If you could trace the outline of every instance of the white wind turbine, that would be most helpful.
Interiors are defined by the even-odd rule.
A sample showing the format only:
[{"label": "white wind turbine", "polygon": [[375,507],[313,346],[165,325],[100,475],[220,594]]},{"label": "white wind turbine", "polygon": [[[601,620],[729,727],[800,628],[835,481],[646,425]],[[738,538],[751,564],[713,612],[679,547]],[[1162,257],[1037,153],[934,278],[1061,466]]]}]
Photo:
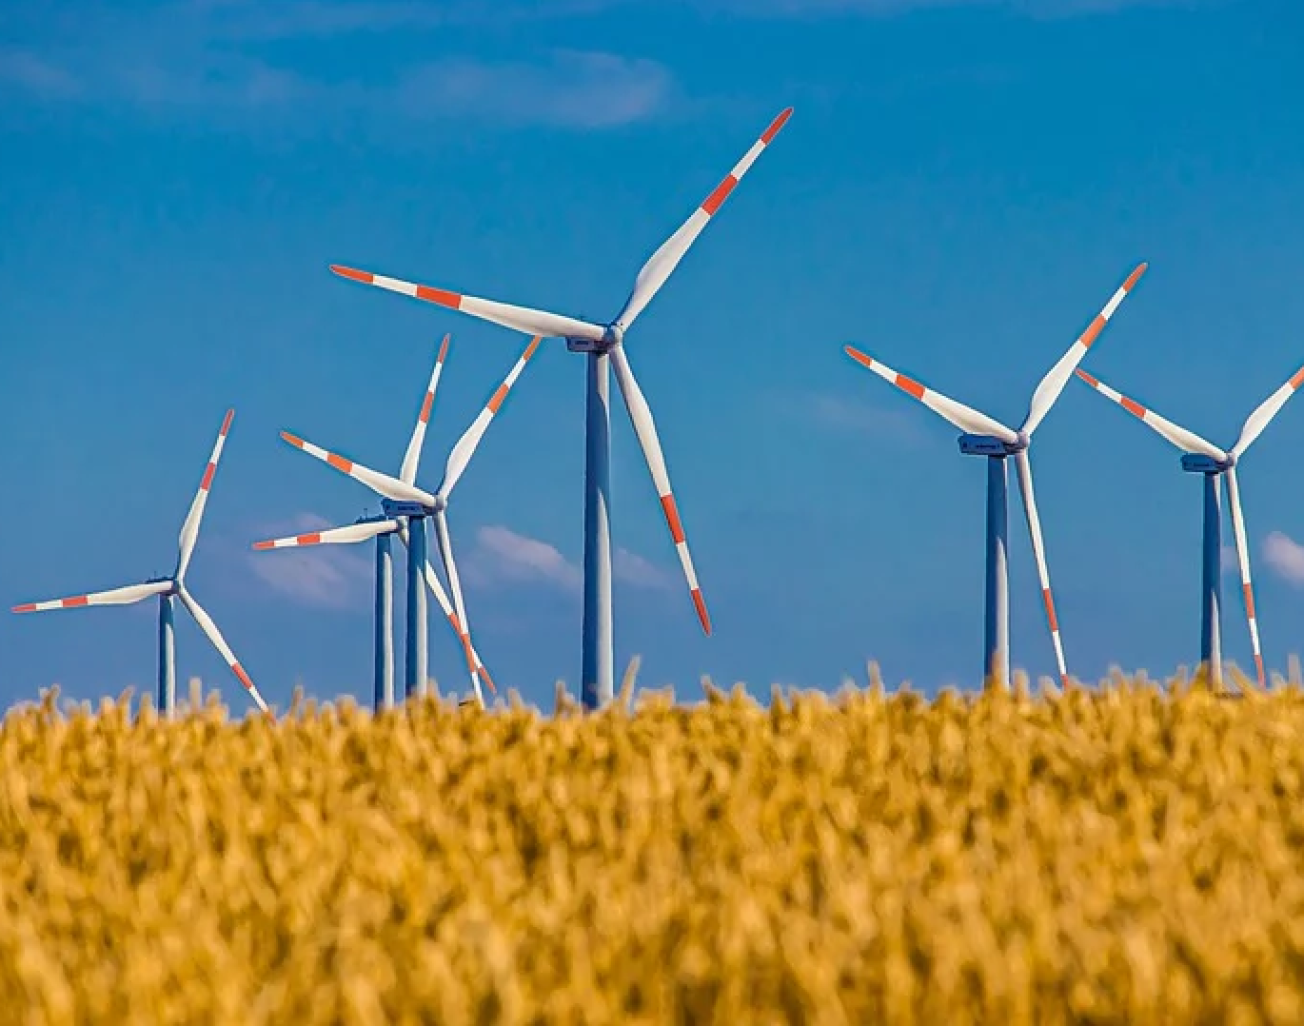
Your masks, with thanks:
[{"label": "white wind turbine", "polygon": [[1039,383],[1022,426],[1017,431],[976,410],[928,388],[851,346],[844,347],[850,357],[925,405],[965,433],[959,439],[961,453],[988,457],[985,642],[984,647],[984,678],[991,675],[1004,682],[1010,681],[1007,539],[1008,489],[1006,458],[1014,457],[1046,612],[1062,684],[1068,685],[1068,676],[1051,589],[1028,452],[1033,433],[1060,396],[1068,380],[1122,302],[1147,269],[1144,262],[1135,269],[1085,331]]},{"label": "white wind turbine", "polygon": [[[492,420],[539,345],[540,338],[533,338],[483,409],[452,449],[445,465],[444,479],[434,496],[414,485],[424,439],[448,346],[445,336],[398,478],[371,469],[284,431],[282,439],[360,482],[382,497],[385,518],[311,534],[257,543],[254,548],[265,549],[331,543],[354,543],[397,533],[409,551],[408,580],[407,694],[410,698],[425,686],[427,661],[425,596],[422,581],[429,587],[461,640],[477,702],[483,703],[480,677],[496,692],[495,687],[471,641],[469,625],[446,519],[447,503]],[[384,623],[391,619],[385,576],[378,559],[377,690],[384,694],[384,651],[379,638]],[[452,605],[426,556],[425,519],[433,519],[442,562],[453,596]]]},{"label": "white wind turbine", "polygon": [[451,309],[531,335],[565,338],[569,351],[587,353],[589,366],[587,395],[584,554],[584,612],[582,642],[582,692],[585,706],[594,708],[610,702],[613,692],[614,671],[609,514],[609,362],[614,372],[659,497],[702,629],[710,635],[710,620],[693,565],[650,407],[632,372],[623,346],[626,334],[747,171],[785,124],[793,110],[782,111],[733,169],[673,235],[645,262],[619,315],[605,325],[526,307],[512,305],[336,265],[330,268],[337,275]]},{"label": "white wind turbine", "polygon": [[192,505],[180,532],[178,561],[172,575],[120,588],[54,600],[18,605],[12,612],[21,613],[90,606],[133,604],[155,596],[159,598],[160,615],[159,622],[158,706],[163,713],[171,715],[175,693],[174,597],[180,600],[261,710],[267,712],[268,708],[251,679],[235,656],[215,623],[186,587],[185,578],[197,540],[209,493],[235,411],[228,410]]},{"label": "white wind turbine", "polygon": [[1251,578],[1249,554],[1236,469],[1240,459],[1304,381],[1304,366],[1249,415],[1235,444],[1226,451],[1125,396],[1081,369],[1076,374],[1095,390],[1115,402],[1183,452],[1181,463],[1183,471],[1204,475],[1201,659],[1215,685],[1221,685],[1223,678],[1221,647],[1221,478],[1226,481],[1242,589],[1259,686],[1266,684]]}]

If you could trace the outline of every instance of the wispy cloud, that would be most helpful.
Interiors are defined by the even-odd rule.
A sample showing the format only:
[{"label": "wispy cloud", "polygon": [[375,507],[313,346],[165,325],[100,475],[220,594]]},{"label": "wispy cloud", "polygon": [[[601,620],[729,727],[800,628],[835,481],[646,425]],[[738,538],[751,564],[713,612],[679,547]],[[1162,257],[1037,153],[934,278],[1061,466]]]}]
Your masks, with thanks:
[{"label": "wispy cloud", "polygon": [[482,583],[521,582],[545,583],[570,591],[578,591],[582,580],[580,571],[554,545],[513,531],[502,525],[481,526],[476,533],[476,544],[469,561],[472,574]]},{"label": "wispy cloud", "polygon": [[[353,609],[371,602],[374,566],[369,546],[328,545],[246,553],[247,564],[257,578],[275,592],[301,605],[327,609]],[[321,530],[338,525],[312,513],[301,513],[291,520],[265,525],[259,533],[262,538],[281,537]]]},{"label": "wispy cloud", "polygon": [[401,86],[403,99],[415,113],[490,119],[507,125],[536,124],[593,129],[617,126],[647,118],[662,108],[675,89],[669,70],[654,61],[627,58],[609,53],[558,51],[537,62],[516,61],[496,63],[460,58],[434,63],[410,72]]},{"label": "wispy cloud", "polygon": [[[591,130],[616,126],[656,115],[674,98],[675,84],[669,69],[654,61],[608,52],[526,47],[502,59],[450,50],[442,29],[446,25],[475,26],[491,15],[482,3],[412,0],[254,2],[250,0],[173,0],[138,5],[130,16],[59,0],[51,0],[40,18],[20,9],[5,26],[14,44],[0,48],[0,91],[16,91],[45,100],[164,111],[177,108],[307,112],[326,118],[361,112],[370,116],[413,119],[471,119],[488,126],[543,125]],[[367,47],[367,36],[429,33],[430,46],[404,48],[418,57],[395,60],[393,47]],[[549,5],[510,3],[492,17],[547,17]],[[339,59],[338,38],[354,44],[346,63]]]},{"label": "wispy cloud", "polygon": [[1267,536],[1263,545],[1264,560],[1272,571],[1293,585],[1304,588],[1304,547],[1282,532],[1274,531]]},{"label": "wispy cloud", "polygon": [[642,557],[621,547],[616,547],[613,558],[613,576],[617,579],[635,586],[655,590],[668,590],[674,586],[676,579],[673,575]]},{"label": "wispy cloud", "polygon": [[923,438],[916,410],[891,409],[866,399],[854,399],[810,389],[766,394],[761,397],[768,416],[780,416],[786,421],[799,423],[828,431],[890,439],[897,442],[914,442]]},{"label": "wispy cloud", "polygon": [[[684,0],[691,5],[716,12],[724,11],[739,17],[768,18],[799,18],[808,19],[832,15],[862,15],[874,17],[887,17],[925,9],[969,9],[980,7],[1011,10],[1028,16],[1042,18],[1060,18],[1119,11],[1128,8],[1194,6],[1211,3],[1218,0]],[[614,5],[622,0],[610,0]]]},{"label": "wispy cloud", "polygon": [[[474,546],[466,561],[462,576],[477,585],[488,586],[507,584],[541,584],[575,594],[581,592],[583,576],[579,566],[569,560],[553,545],[514,531],[502,525],[488,525],[478,529]],[[674,576],[644,558],[624,548],[617,548],[614,553],[612,570],[614,578],[634,586],[650,590],[664,590],[673,584]]]},{"label": "wispy cloud", "polygon": [[5,83],[48,98],[64,99],[76,97],[80,91],[80,84],[72,74],[31,51],[10,47],[0,49],[0,83]]}]

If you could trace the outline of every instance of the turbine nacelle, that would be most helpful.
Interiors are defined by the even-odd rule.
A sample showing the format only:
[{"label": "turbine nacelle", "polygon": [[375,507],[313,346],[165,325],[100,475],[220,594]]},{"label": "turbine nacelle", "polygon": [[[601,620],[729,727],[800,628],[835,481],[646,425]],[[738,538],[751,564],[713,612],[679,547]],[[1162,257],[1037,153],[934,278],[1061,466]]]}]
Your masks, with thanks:
[{"label": "turbine nacelle", "polygon": [[178,587],[177,579],[174,576],[164,575],[149,577],[144,583],[149,584],[156,584],[167,583],[171,585],[170,591],[161,593],[159,597],[177,595]]},{"label": "turbine nacelle", "polygon": [[1026,434],[1019,432],[1016,442],[1009,442],[992,435],[966,434],[959,436],[958,443],[962,454],[1002,458],[1015,455],[1027,449],[1030,441]]},{"label": "turbine nacelle", "polygon": [[429,506],[415,501],[397,500],[383,498],[381,504],[385,515],[382,519],[395,519],[401,517],[412,519],[420,519],[428,517],[446,509],[446,500],[441,496],[435,496],[435,503]]},{"label": "turbine nacelle", "polygon": [[569,351],[574,352],[604,354],[623,342],[625,329],[619,322],[605,326],[604,336],[601,340],[573,337],[566,337],[565,341]]},{"label": "turbine nacelle", "polygon": [[1224,473],[1236,464],[1235,456],[1229,456],[1225,461],[1205,454],[1187,453],[1182,455],[1181,460],[1182,469],[1186,472],[1208,475],[1216,475]]}]

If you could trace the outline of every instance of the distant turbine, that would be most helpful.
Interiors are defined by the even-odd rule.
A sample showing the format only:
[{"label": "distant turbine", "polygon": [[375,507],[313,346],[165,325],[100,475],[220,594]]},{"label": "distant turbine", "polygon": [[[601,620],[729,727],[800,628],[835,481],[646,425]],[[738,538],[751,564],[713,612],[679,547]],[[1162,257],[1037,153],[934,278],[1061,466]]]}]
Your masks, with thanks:
[{"label": "distant turbine", "polygon": [[581,687],[585,706],[592,709],[612,701],[614,672],[609,514],[609,389],[608,366],[610,362],[654,482],[703,631],[710,635],[710,621],[691,558],[650,408],[634,376],[623,347],[625,335],[753,163],[786,123],[793,110],[782,111],[733,169],[679,229],[645,263],[621,312],[606,325],[416,284],[334,264],[330,269],[340,276],[462,312],[531,335],[565,338],[569,350],[589,354],[586,433],[583,654]]},{"label": "distant turbine", "polygon": [[[541,341],[535,336],[478,416],[449,453],[439,491],[434,495],[414,486],[424,437],[449,340],[446,335],[398,478],[375,471],[283,431],[282,439],[366,485],[381,497],[388,517],[381,520],[290,539],[258,543],[256,549],[333,542],[353,542],[397,532],[409,551],[408,604],[407,692],[410,697],[426,684],[426,622],[422,574],[460,638],[468,664],[477,701],[483,704],[480,677],[496,690],[471,642],[468,620],[446,520],[447,501],[491,422]],[[434,518],[441,560],[454,597],[452,606],[426,557],[426,538],[424,520]]]},{"label": "distant turbine", "polygon": [[1201,660],[1208,666],[1212,681],[1219,686],[1223,680],[1221,646],[1221,498],[1220,481],[1225,475],[1244,600],[1259,686],[1266,684],[1250,571],[1250,563],[1236,469],[1239,460],[1304,381],[1304,366],[1249,415],[1235,444],[1227,452],[1139,404],[1079,368],[1077,375],[1094,389],[1128,411],[1184,453],[1181,462],[1184,472],[1204,474]]},{"label": "distant turbine", "polygon": [[1007,538],[1008,504],[1006,457],[1015,456],[1021,493],[1042,590],[1043,599],[1062,683],[1068,685],[1068,675],[1051,589],[1043,539],[1035,500],[1029,454],[1030,438],[1063,391],[1067,381],[1121,303],[1148,267],[1144,262],[1135,269],[1086,330],[1041,380],[1033,395],[1027,416],[1018,432],[980,412],[928,388],[849,345],[844,348],[850,357],[919,401],[965,433],[959,440],[961,453],[988,457],[988,479],[984,679],[989,673],[1005,683],[1010,680]]},{"label": "distant turbine", "polygon": [[[393,578],[391,536],[400,531],[400,521],[383,514],[379,517],[363,518],[348,526],[255,543],[254,548],[259,550],[308,546],[320,544],[349,544],[368,540],[374,537],[376,542],[375,622],[375,673],[374,706],[376,711],[394,707],[394,689],[393,609],[392,604]],[[427,563],[425,571],[433,582],[432,588],[439,597],[443,592]],[[457,621],[449,606],[445,611],[460,637]],[[493,687],[487,673],[476,657],[478,670]],[[409,601],[409,617],[416,607]]]},{"label": "distant turbine", "polygon": [[179,598],[185,607],[262,711],[269,711],[266,704],[248,675],[233,653],[213,620],[186,588],[185,577],[196,543],[209,492],[235,411],[228,410],[196,495],[179,535],[179,555],[175,570],[171,576],[111,590],[49,601],[19,605],[12,612],[21,613],[88,606],[133,604],[156,595],[160,603],[158,689],[158,706],[163,713],[171,715],[175,694],[174,596]]}]

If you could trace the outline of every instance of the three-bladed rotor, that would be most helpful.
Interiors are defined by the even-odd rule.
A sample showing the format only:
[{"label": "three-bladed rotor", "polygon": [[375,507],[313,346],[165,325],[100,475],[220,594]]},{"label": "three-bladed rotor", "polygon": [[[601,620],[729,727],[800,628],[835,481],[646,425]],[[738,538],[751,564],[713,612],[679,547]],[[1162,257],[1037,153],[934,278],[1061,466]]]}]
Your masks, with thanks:
[{"label": "three-bladed rotor", "polygon": [[[791,107],[782,111],[736,165],[671,237],[664,242],[643,265],[622,309],[610,323],[604,325],[538,309],[495,301],[332,264],[331,269],[337,275],[451,309],[527,334],[543,337],[562,337],[573,350],[607,353],[656,490],[702,630],[710,635],[711,623],[692,560],[651,409],[635,377],[624,348],[625,335],[670,276],[699,235],[791,115]],[[398,497],[421,501],[411,492]]]},{"label": "three-bladed rotor", "polygon": [[1253,591],[1249,553],[1237,471],[1238,462],[1304,382],[1304,365],[1248,415],[1234,446],[1225,450],[1130,398],[1079,368],[1076,375],[1098,392],[1133,415],[1183,453],[1204,458],[1208,466],[1194,463],[1188,469],[1208,474],[1225,477],[1242,589],[1259,687],[1266,686],[1266,675],[1261,649]]},{"label": "three-bladed rotor", "polygon": [[268,711],[267,705],[212,618],[187,588],[185,579],[197,542],[209,494],[235,412],[228,409],[206,467],[198,490],[180,532],[178,543],[178,558],[172,577],[115,589],[54,600],[15,606],[13,612],[20,613],[96,605],[115,605],[132,604],[154,596],[165,597],[176,596],[262,711]]},{"label": "three-bladed rotor", "polygon": [[1146,271],[1148,265],[1143,263],[1136,267],[1082,334],[1040,381],[1031,399],[1028,412],[1021,426],[1016,430],[965,404],[950,398],[898,372],[860,350],[849,345],[844,349],[851,358],[906,393],[970,436],[984,436],[995,440],[1003,451],[984,453],[993,457],[1013,456],[1041,586],[1046,613],[1062,682],[1067,684],[1068,676],[1050,582],[1028,451],[1033,434],[1058,399],[1076,368],[1096,341],[1115,312]]}]

